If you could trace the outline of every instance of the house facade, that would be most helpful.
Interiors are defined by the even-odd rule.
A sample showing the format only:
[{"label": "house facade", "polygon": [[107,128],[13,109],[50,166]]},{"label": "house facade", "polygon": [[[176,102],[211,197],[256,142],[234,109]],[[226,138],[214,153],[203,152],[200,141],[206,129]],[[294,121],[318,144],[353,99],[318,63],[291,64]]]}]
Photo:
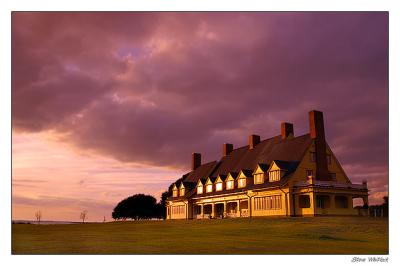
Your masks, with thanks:
[{"label": "house facade", "polygon": [[361,184],[353,184],[344,171],[336,157],[325,140],[323,114],[319,111],[309,111],[310,133],[295,137],[292,123],[281,123],[281,134],[261,141],[260,137],[256,135],[250,135],[248,145],[235,149],[232,144],[223,144],[223,154],[220,160],[201,164],[201,153],[192,153],[192,171],[184,175],[170,186],[169,190],[171,195],[166,201],[167,219],[193,219],[271,216],[305,216],[328,215],[359,215],[358,210],[353,208],[353,199],[361,198],[364,204],[368,204],[368,190],[366,180]]}]

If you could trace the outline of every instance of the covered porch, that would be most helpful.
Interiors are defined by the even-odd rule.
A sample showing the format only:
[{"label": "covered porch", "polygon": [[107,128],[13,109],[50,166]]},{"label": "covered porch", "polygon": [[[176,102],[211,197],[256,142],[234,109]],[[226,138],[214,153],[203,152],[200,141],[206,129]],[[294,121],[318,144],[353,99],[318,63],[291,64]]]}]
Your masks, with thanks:
[{"label": "covered porch", "polygon": [[244,217],[248,217],[248,211],[249,205],[247,199],[243,200],[227,201],[222,201],[207,203],[194,204],[193,211],[193,218],[196,219],[219,218],[229,218]]}]

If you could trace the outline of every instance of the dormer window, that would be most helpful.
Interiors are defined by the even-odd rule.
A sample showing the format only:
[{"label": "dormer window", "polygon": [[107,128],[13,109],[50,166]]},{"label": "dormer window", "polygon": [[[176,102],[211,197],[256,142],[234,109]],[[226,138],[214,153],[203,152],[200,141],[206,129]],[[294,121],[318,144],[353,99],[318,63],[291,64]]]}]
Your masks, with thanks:
[{"label": "dormer window", "polygon": [[181,188],[180,191],[179,195],[180,193],[180,196],[184,196],[185,192],[185,188]]},{"label": "dormer window", "polygon": [[270,171],[269,174],[269,180],[270,182],[279,181],[281,177],[281,170],[273,170],[275,171]]},{"label": "dormer window", "polygon": [[206,187],[206,192],[208,193],[212,192],[212,187],[213,185],[212,184],[208,184]]},{"label": "dormer window", "polygon": [[203,194],[203,186],[201,185],[197,187],[197,194]]},{"label": "dormer window", "polygon": [[238,187],[241,188],[246,186],[246,179],[245,178],[241,178],[239,179],[238,180]]},{"label": "dormer window", "polygon": [[232,180],[230,180],[226,182],[226,189],[229,190],[234,188],[234,181]]},{"label": "dormer window", "polygon": [[222,191],[223,185],[223,183],[221,182],[217,183],[216,184],[216,191]]},{"label": "dormer window", "polygon": [[178,190],[175,186],[173,189],[173,197],[177,197],[178,195]]},{"label": "dormer window", "polygon": [[257,173],[259,174],[254,174],[254,184],[259,184],[264,183],[264,173]]}]

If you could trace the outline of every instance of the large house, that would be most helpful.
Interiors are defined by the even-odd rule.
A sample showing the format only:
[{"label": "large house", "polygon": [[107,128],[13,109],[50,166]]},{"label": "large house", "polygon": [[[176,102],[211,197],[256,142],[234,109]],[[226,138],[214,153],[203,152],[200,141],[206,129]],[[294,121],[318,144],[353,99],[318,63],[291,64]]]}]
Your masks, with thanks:
[{"label": "large house", "polygon": [[281,123],[281,135],[260,141],[260,136],[250,135],[248,145],[233,150],[233,144],[223,144],[223,155],[220,160],[201,164],[201,155],[197,153],[192,153],[192,171],[184,175],[169,187],[171,195],[166,201],[167,219],[190,219],[267,216],[305,216],[328,215],[358,215],[358,210],[353,207],[353,198],[361,198],[364,204],[368,204],[368,192],[366,180],[361,184],[353,184],[344,171],[336,157],[325,140],[323,114],[319,111],[309,111],[310,134],[294,137],[293,123]]}]

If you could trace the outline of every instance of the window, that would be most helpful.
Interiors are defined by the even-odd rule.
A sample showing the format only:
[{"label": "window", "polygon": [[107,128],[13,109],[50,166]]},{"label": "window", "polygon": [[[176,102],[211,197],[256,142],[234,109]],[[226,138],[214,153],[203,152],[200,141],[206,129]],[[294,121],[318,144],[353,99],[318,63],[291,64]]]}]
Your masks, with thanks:
[{"label": "window", "polygon": [[332,163],[332,156],[329,154],[327,154],[327,163],[330,164]]},{"label": "window", "polygon": [[178,191],[179,190],[175,189],[173,191],[173,197],[177,197],[178,195]]},{"label": "window", "polygon": [[222,191],[222,182],[218,183],[216,185],[216,191]]},{"label": "window", "polygon": [[206,186],[206,191],[207,193],[212,192],[212,184],[210,184]]},{"label": "window", "polygon": [[318,195],[316,196],[317,208],[326,209],[324,208],[329,208],[330,206],[330,197],[327,195]]},{"label": "window", "polygon": [[259,210],[272,210],[281,209],[281,195],[274,195],[276,196],[272,196],[258,197],[254,198],[254,207],[256,211]]},{"label": "window", "polygon": [[247,186],[246,185],[246,179],[244,178],[240,178],[238,181],[238,186],[239,188]]},{"label": "window", "polygon": [[197,194],[202,194],[203,192],[203,186],[201,185],[197,187]]},{"label": "window", "polygon": [[186,189],[182,188],[180,190],[180,196],[184,196],[185,192],[185,190]]},{"label": "window", "polygon": [[185,206],[181,205],[183,206],[172,206],[171,212],[174,216],[175,213],[177,215],[186,213],[185,212]]},{"label": "window", "polygon": [[255,174],[254,177],[254,182],[255,184],[259,184],[264,183],[264,174],[262,173],[260,174]]},{"label": "window", "polygon": [[329,173],[332,181],[336,181],[337,180],[336,177],[336,173]]},{"label": "window", "polygon": [[226,183],[226,188],[227,190],[235,188],[234,187],[234,181],[232,180],[228,181]]},{"label": "window", "polygon": [[313,176],[313,170],[306,170],[306,176],[309,177]]},{"label": "window", "polygon": [[279,181],[281,176],[281,172],[280,170],[276,170],[274,171],[270,171],[269,174],[269,180],[270,182]]},{"label": "window", "polygon": [[310,152],[310,161],[312,162],[316,162],[316,153],[314,152]]},{"label": "window", "polygon": [[309,195],[300,195],[299,198],[299,207],[302,208],[310,208],[310,199]]}]

